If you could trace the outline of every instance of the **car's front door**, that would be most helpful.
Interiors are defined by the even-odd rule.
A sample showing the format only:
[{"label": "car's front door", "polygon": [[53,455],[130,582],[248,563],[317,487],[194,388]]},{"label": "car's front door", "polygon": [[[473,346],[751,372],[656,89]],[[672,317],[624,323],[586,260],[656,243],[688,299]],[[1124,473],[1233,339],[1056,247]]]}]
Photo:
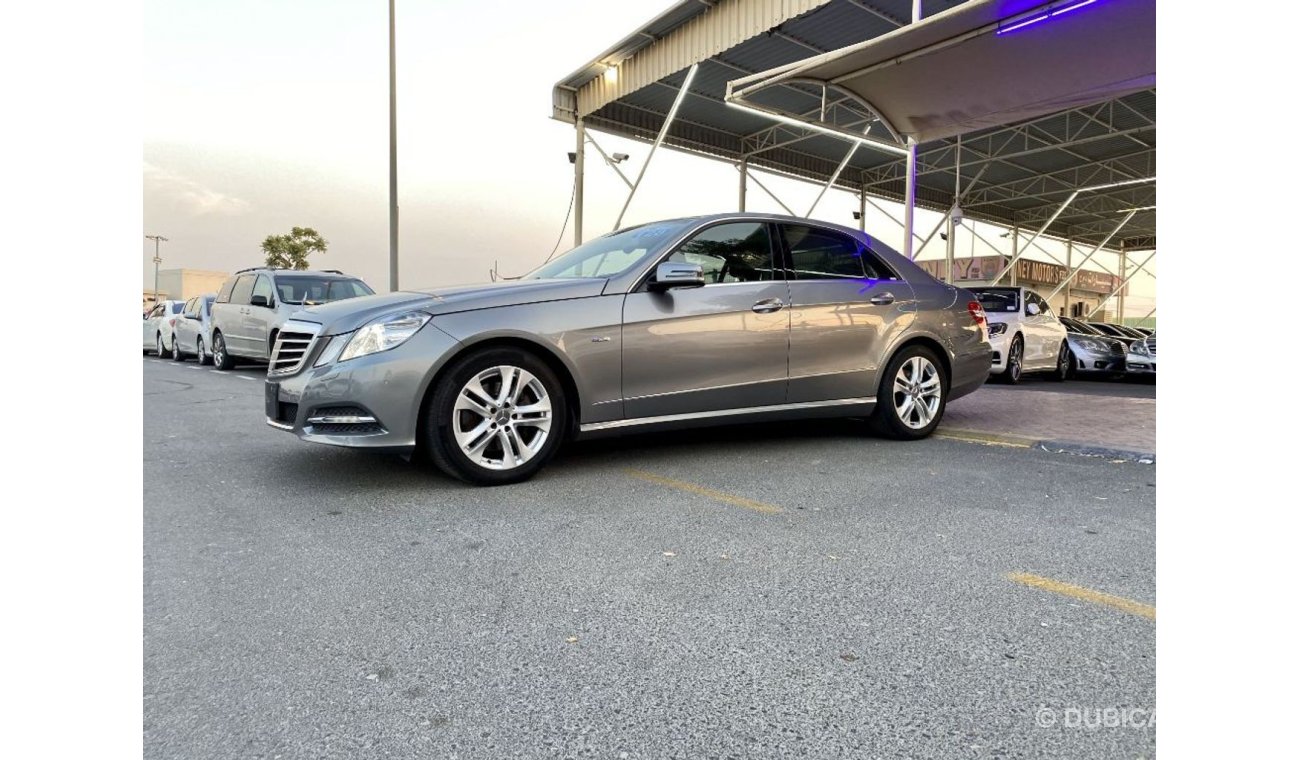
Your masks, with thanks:
[{"label": "car's front door", "polygon": [[786,394],[789,323],[789,290],[776,260],[770,225],[761,221],[723,222],[701,230],[661,260],[698,264],[703,268],[705,286],[652,292],[645,283],[625,297],[623,312],[623,388],[625,416],[631,418],[702,413],[785,403]]},{"label": "car's front door", "polygon": [[865,244],[847,234],[810,225],[779,224],[786,253],[791,297],[791,319],[788,402],[858,400],[876,395],[885,352],[900,319],[908,318],[913,299],[912,288],[888,268]]},{"label": "car's front door", "polygon": [[227,348],[232,353],[245,356],[257,356],[252,341],[248,334],[248,319],[251,308],[250,301],[255,281],[255,275],[245,274],[238,277],[231,292],[228,309],[229,317],[223,335]]},{"label": "car's front door", "polygon": [[1040,369],[1054,365],[1056,357],[1055,349],[1048,357],[1047,342],[1055,337],[1055,332],[1049,325],[1049,321],[1055,321],[1047,312],[1046,303],[1037,293],[1025,289],[1024,318],[1025,348],[1024,369]]}]

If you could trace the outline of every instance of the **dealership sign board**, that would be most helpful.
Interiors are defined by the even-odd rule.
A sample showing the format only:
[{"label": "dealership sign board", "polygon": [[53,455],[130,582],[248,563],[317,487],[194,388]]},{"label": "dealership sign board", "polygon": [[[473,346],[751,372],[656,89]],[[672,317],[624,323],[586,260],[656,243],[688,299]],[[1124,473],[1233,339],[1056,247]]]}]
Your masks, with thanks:
[{"label": "dealership sign board", "polygon": [[[1007,258],[1003,256],[980,256],[969,258],[956,258],[953,263],[953,277],[955,281],[989,281],[1006,266]],[[1018,283],[1048,286],[1060,285],[1070,271],[1065,266],[1021,258],[1015,266]],[[1108,273],[1092,270],[1079,270],[1071,284],[1071,290],[1104,294],[1112,293],[1120,283],[1120,277]],[[936,278],[942,278],[945,271],[945,260],[925,260],[914,262]]]}]

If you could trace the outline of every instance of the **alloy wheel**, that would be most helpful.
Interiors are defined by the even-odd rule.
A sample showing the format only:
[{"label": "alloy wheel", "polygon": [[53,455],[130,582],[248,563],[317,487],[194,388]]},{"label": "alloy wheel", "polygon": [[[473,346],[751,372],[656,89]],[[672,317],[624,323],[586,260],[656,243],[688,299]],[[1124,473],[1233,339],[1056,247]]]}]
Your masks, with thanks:
[{"label": "alloy wheel", "polygon": [[159,358],[164,357],[163,348],[163,342],[160,334],[156,334],[156,353]]},{"label": "alloy wheel", "polygon": [[525,464],[541,451],[550,433],[552,418],[552,403],[544,384],[530,372],[517,366],[503,365],[483,370],[467,381],[458,394],[453,408],[452,428],[455,439],[463,454],[476,465],[498,471],[510,470]]},{"label": "alloy wheel", "polygon": [[1008,374],[1013,381],[1019,380],[1022,370],[1022,362],[1023,344],[1018,340],[1013,343],[1009,352],[1008,361]]},{"label": "alloy wheel", "polygon": [[893,387],[893,401],[898,418],[907,426],[914,429],[922,429],[929,425],[937,414],[940,406],[942,386],[939,370],[930,360],[923,356],[913,356],[901,365],[895,379]]}]

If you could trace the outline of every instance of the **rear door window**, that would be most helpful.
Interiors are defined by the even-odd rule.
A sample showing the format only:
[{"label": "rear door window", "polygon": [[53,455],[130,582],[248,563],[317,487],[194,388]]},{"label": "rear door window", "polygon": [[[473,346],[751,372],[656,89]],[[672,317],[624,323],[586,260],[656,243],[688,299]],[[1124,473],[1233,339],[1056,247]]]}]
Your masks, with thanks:
[{"label": "rear door window", "polygon": [[250,303],[255,280],[254,275],[242,275],[236,281],[230,297],[230,302],[236,304],[245,305]]},{"label": "rear door window", "polygon": [[229,278],[223,285],[216,298],[216,302],[221,303],[225,303],[230,301],[232,291],[237,278]]},{"label": "rear door window", "polygon": [[789,255],[794,280],[877,279],[893,279],[893,275],[862,242],[848,235],[805,225],[781,224],[781,228]]}]

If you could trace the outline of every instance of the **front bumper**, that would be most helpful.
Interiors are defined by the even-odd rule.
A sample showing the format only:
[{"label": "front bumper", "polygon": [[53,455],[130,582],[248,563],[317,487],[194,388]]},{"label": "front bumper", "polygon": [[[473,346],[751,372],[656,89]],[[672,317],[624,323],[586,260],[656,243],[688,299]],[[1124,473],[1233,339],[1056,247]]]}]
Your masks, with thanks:
[{"label": "front bumper", "polygon": [[328,341],[318,338],[309,349],[302,371],[286,377],[267,377],[265,401],[267,425],[293,433],[304,441],[356,448],[408,450],[416,446],[420,406],[430,381],[460,343],[430,322],[407,341],[396,348],[346,361],[311,367]]},{"label": "front bumper", "polygon": [[1006,370],[1006,358],[1008,350],[1010,346],[1010,336],[1007,331],[995,336],[990,336],[989,343],[993,352],[991,369],[989,374],[994,375],[999,374]]},{"label": "front bumper", "polygon": [[1129,352],[1126,357],[1126,370],[1129,374],[1148,375],[1154,375],[1156,372],[1156,357],[1154,356],[1133,353]]},{"label": "front bumper", "polygon": [[1124,372],[1126,363],[1124,354],[1111,351],[1103,352],[1089,350],[1071,341],[1070,346],[1071,351],[1074,355],[1076,373],[1098,373],[1111,374]]}]

